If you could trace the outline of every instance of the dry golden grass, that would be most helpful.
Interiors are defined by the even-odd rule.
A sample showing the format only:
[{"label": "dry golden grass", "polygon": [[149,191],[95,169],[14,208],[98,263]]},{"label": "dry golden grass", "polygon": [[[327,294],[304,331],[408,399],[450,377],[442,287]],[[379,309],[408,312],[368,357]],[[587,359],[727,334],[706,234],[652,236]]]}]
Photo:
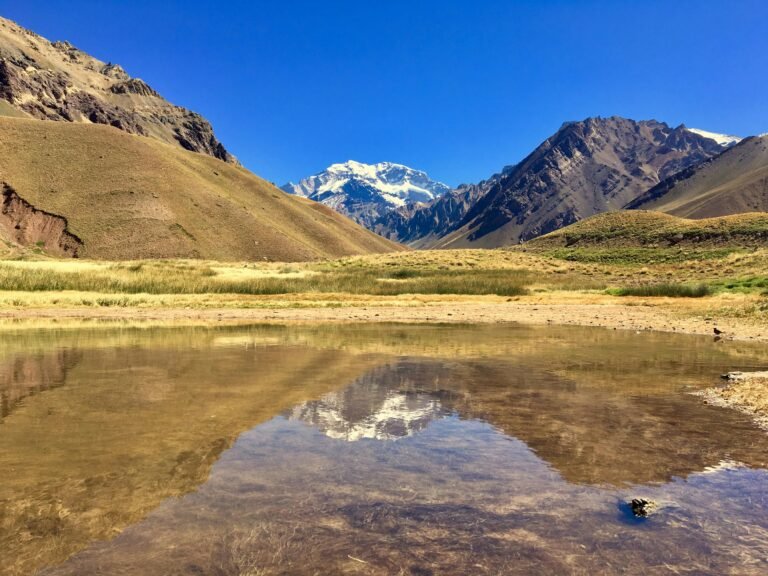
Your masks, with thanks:
[{"label": "dry golden grass", "polygon": [[222,262],[206,260],[142,260],[119,262],[76,260],[0,260],[0,304],[20,293],[74,293],[120,296],[134,300],[154,296],[207,296],[216,300],[249,295],[257,296],[304,295],[312,299],[370,297],[388,297],[414,294],[437,295],[483,295],[516,296],[549,292],[602,292],[634,294],[642,296],[688,296],[694,285],[698,296],[721,292],[759,293],[768,288],[768,250],[732,252],[716,257],[684,259],[684,255],[648,263],[628,260],[617,263],[565,260],[546,253],[534,253],[517,250],[498,250],[416,251],[351,257],[314,263]]},{"label": "dry golden grass", "polygon": [[[36,208],[68,218],[68,230],[85,241],[81,257],[118,260],[141,258],[209,258],[225,261],[241,260],[306,261],[363,253],[392,251],[403,248],[360,227],[326,207],[282,192],[248,171],[204,155],[186,151],[150,138],[130,135],[108,126],[0,118],[0,175],[20,196]],[[19,252],[3,241],[0,250]]]},{"label": "dry golden grass", "polygon": [[228,263],[198,260],[150,260],[119,262],[43,260],[0,260],[0,316],[6,318],[99,319],[205,323],[213,321],[360,322],[518,322],[591,325],[632,329],[649,329],[708,334],[713,330],[706,318],[717,318],[733,338],[768,339],[768,249],[750,250],[687,260],[680,257],[650,263],[625,260],[615,263],[563,260],[545,252],[533,253],[522,248],[510,250],[423,251],[361,256],[311,263]]}]

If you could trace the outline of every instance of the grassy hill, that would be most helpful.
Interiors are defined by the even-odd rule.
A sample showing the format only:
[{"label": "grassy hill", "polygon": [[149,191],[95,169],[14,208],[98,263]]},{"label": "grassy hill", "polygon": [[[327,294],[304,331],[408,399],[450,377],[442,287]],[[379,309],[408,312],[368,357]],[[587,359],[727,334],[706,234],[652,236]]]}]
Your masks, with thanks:
[{"label": "grassy hill", "polygon": [[732,214],[761,211],[768,212],[768,136],[747,138],[718,156],[693,167],[689,168],[662,182],[628,205],[627,208],[660,211],[687,218],[707,218]]},{"label": "grassy hill", "polygon": [[24,245],[37,252],[100,259],[177,258],[203,258],[219,260],[262,260],[303,261],[357,254],[387,252],[404,248],[365,230],[327,207],[286,194],[243,168],[149,138],[132,135],[108,126],[7,118],[0,118],[0,179],[4,186],[0,215],[0,238],[9,248]]},{"label": "grassy hill", "polygon": [[611,212],[597,215],[530,241],[527,246],[535,248],[575,247],[605,248],[628,247],[643,247],[662,248],[671,246],[724,248],[729,247],[743,248],[764,246],[768,245],[768,213],[751,213],[696,220],[686,219],[658,212],[638,211]]}]

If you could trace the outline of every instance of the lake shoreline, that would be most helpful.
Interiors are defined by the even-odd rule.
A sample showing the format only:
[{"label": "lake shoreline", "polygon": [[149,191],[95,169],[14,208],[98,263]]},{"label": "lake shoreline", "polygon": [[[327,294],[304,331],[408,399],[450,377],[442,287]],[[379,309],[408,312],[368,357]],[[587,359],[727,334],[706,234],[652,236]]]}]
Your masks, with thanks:
[{"label": "lake shoreline", "polygon": [[727,382],[725,385],[706,389],[696,394],[701,397],[707,402],[714,405],[734,409],[751,416],[757,425],[768,432],[768,371],[761,372],[743,372],[730,373],[724,376]]},{"label": "lake shoreline", "polygon": [[253,307],[216,306],[197,308],[193,306],[141,306],[26,307],[14,309],[0,309],[0,321],[15,323],[22,320],[60,321],[77,320],[126,321],[193,324],[226,323],[406,323],[493,324],[570,325],[620,330],[653,331],[697,335],[714,335],[715,328],[723,332],[717,339],[724,342],[730,340],[768,342],[768,329],[759,317],[745,318],[735,314],[714,314],[713,310],[722,310],[724,302],[709,302],[705,299],[662,299],[658,300],[602,297],[558,298],[548,295],[534,298],[516,299],[498,297],[393,299],[364,299],[337,301],[273,298],[250,303]]}]

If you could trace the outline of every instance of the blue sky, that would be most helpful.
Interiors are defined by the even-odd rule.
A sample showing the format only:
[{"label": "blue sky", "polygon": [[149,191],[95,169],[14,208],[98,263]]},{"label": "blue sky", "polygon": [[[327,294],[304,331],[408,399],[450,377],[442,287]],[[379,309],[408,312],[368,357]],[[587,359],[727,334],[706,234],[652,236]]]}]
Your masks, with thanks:
[{"label": "blue sky", "polygon": [[217,2],[135,0],[131,2],[0,0],[0,13],[52,40],[65,39],[100,59],[120,63],[131,74],[142,78],[172,102],[191,108],[211,120],[221,141],[251,170],[279,184],[315,173],[332,163],[352,159],[366,162],[395,161],[428,171],[431,176],[452,185],[482,180],[505,165],[517,162],[566,121],[598,115],[651,119],[740,135],[768,132],[768,2],[761,0],[528,1],[498,0],[357,0]]}]

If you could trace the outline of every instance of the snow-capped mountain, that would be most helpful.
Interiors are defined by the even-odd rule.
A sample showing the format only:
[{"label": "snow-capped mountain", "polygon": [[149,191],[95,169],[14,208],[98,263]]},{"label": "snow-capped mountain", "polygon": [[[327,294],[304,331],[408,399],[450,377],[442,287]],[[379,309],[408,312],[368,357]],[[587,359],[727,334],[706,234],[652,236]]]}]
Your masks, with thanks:
[{"label": "snow-capped mountain", "polygon": [[425,172],[416,170],[403,165],[387,162],[370,165],[350,160],[344,163],[333,164],[322,172],[301,180],[297,185],[290,182],[281,188],[286,192],[302,196],[324,204],[350,217],[362,225],[370,228],[375,220],[384,214],[396,208],[411,204],[426,203],[449,191],[450,187],[442,183],[431,180]]},{"label": "snow-capped mountain", "polygon": [[707,131],[693,128],[687,128],[688,131],[703,137],[714,140],[720,145],[726,147],[732,146],[740,142],[742,138],[736,136],[717,133]]}]

